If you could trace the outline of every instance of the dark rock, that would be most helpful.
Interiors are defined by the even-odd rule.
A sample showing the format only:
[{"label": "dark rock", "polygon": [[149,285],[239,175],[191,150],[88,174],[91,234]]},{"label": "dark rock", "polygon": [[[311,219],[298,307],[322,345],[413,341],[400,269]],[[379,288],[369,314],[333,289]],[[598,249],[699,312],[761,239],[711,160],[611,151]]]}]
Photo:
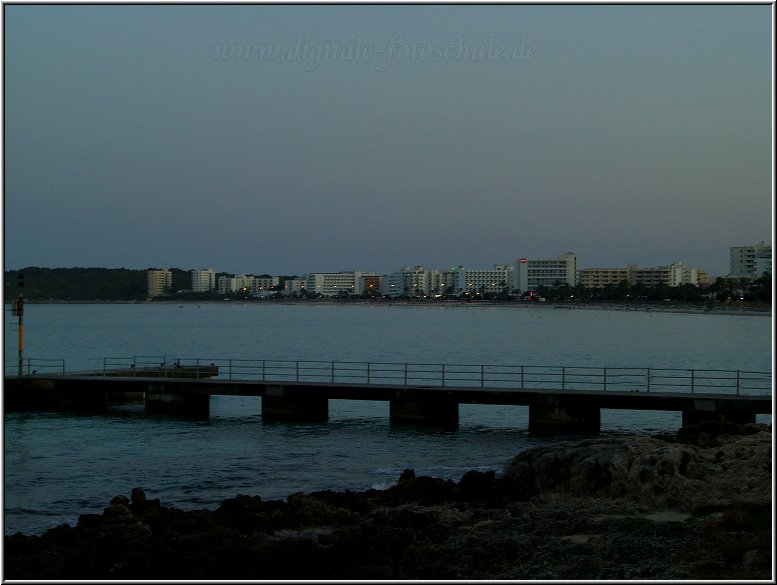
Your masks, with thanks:
[{"label": "dark rock", "polygon": [[461,479],[458,488],[459,493],[462,500],[471,502],[476,501],[493,501],[496,496],[496,480],[494,471],[482,472],[473,470],[466,472]]},{"label": "dark rock", "polygon": [[133,505],[139,507],[143,507],[147,502],[147,498],[145,493],[143,489],[139,487],[134,487],[131,492],[131,501]]},{"label": "dark rock", "polygon": [[456,484],[450,480],[446,480],[424,476],[416,477],[413,470],[407,469],[401,475],[397,484],[385,491],[388,497],[398,502],[407,501],[417,501],[427,503],[427,504],[446,501],[447,499],[451,498]]},{"label": "dark rock", "polygon": [[118,495],[111,499],[110,504],[113,506],[117,505],[121,505],[125,506],[129,505],[130,501],[126,496],[122,495]]},{"label": "dark rock", "polygon": [[539,494],[553,493],[610,498],[623,497],[654,506],[674,507],[678,506],[693,507],[742,501],[770,501],[771,433],[760,432],[746,435],[718,435],[713,446],[703,447],[682,442],[669,443],[649,437],[625,437],[621,439],[599,439],[574,446],[559,445],[526,451],[518,455],[506,470],[505,477],[516,500],[526,500]]},{"label": "dark rock", "polygon": [[771,433],[770,426],[762,423],[747,423],[742,425],[727,421],[704,421],[697,424],[689,425],[680,429],[677,434],[677,441],[702,447],[706,447],[718,445],[729,440],[730,436],[746,435],[755,434],[761,432],[766,432]]},{"label": "dark rock", "polygon": [[412,486],[417,478],[413,469],[405,469],[400,476],[398,483],[399,486]]}]

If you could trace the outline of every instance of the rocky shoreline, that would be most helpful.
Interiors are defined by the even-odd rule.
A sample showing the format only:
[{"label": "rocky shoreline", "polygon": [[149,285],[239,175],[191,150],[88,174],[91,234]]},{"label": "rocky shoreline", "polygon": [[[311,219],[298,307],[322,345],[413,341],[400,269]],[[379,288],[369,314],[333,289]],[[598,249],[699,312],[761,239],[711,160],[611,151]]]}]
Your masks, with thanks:
[{"label": "rocky shoreline", "polygon": [[5,536],[3,579],[192,579],[196,580],[367,579],[589,579],[772,579],[772,427],[758,424],[703,423],[671,435],[594,439],[528,450],[515,457],[502,475],[469,471],[459,482],[417,476],[409,469],[387,490],[299,493],[280,501],[242,494],[223,501],[219,509],[184,512],[148,498],[140,487],[114,498],[101,514],[82,514],[76,526],[62,525],[39,536]]}]

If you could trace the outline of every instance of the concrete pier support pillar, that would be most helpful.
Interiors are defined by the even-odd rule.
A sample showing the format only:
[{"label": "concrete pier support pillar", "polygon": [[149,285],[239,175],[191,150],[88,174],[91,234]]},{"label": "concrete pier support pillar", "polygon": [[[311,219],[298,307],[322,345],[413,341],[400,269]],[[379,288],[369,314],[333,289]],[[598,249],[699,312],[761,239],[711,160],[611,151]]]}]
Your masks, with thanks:
[{"label": "concrete pier support pillar", "polygon": [[262,408],[261,415],[263,420],[270,421],[313,422],[326,422],[328,418],[328,401],[326,397],[296,394],[293,389],[282,386],[269,386],[262,398]]},{"label": "concrete pier support pillar", "polygon": [[145,409],[147,413],[164,414],[176,414],[190,417],[207,419],[209,415],[209,409],[210,395],[204,394],[174,392],[165,389],[163,385],[151,384],[145,394]]},{"label": "concrete pier support pillar", "polygon": [[453,427],[458,426],[459,418],[459,412],[458,403],[445,401],[437,402],[431,402],[400,400],[391,400],[390,405],[390,423],[430,425]]},{"label": "concrete pier support pillar", "polygon": [[754,423],[757,418],[754,411],[731,404],[725,405],[714,399],[697,399],[693,401],[693,407],[682,411],[682,423],[683,427],[707,421],[728,422],[739,424]]},{"label": "concrete pier support pillar", "polygon": [[540,435],[567,434],[597,434],[600,430],[600,408],[577,399],[573,396],[551,395],[538,395],[535,402],[530,405],[529,418],[529,430],[531,434]]}]

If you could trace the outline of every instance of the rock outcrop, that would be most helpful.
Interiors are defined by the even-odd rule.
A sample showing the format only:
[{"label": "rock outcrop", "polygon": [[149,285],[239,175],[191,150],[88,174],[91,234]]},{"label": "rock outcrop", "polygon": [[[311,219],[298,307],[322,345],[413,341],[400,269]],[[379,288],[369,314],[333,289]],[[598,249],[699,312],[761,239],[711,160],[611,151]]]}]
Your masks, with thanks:
[{"label": "rock outcrop", "polygon": [[771,432],[761,425],[685,429],[676,436],[597,439],[536,449],[519,454],[500,478],[494,473],[468,472],[459,482],[418,476],[406,469],[395,486],[384,491],[298,493],[282,501],[266,501],[258,496],[239,495],[224,501],[218,509],[189,511],[166,507],[137,488],[113,499],[101,515],[82,515],[76,527],[63,525],[38,536],[15,535],[5,538],[4,579],[21,579],[505,579],[771,579]]},{"label": "rock outcrop", "polygon": [[[705,423],[693,429],[683,429],[676,440],[660,437],[628,437],[616,439],[593,439],[568,447],[558,445],[523,452],[514,459],[506,473],[506,478],[514,484],[517,497],[525,498],[540,494],[553,493],[610,498],[627,498],[643,504],[661,508],[717,506],[739,503],[762,503],[771,501],[771,434],[758,425],[724,425]],[[733,435],[720,433],[720,428],[739,431]]]}]

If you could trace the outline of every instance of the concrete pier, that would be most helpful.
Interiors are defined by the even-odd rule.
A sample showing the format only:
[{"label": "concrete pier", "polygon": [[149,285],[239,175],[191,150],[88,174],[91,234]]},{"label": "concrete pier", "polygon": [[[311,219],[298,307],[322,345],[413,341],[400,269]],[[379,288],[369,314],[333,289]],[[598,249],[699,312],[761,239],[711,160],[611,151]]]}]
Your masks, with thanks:
[{"label": "concrete pier", "polygon": [[709,420],[741,423],[754,422],[757,414],[772,414],[771,395],[748,396],[731,393],[650,392],[529,388],[442,387],[398,384],[200,379],[184,377],[162,378],[80,375],[37,376],[5,379],[4,402],[6,411],[21,410],[56,410],[99,411],[108,408],[109,396],[131,393],[144,393],[148,413],[167,413],[204,418],[209,416],[209,396],[256,396],[262,398],[262,419],[268,421],[327,422],[329,400],[360,400],[389,402],[391,423],[454,426],[459,423],[459,404],[510,405],[529,406],[529,432],[538,435],[561,434],[596,434],[600,430],[600,409],[655,410],[683,412],[683,426]]},{"label": "concrete pier", "polygon": [[106,392],[98,386],[88,385],[77,387],[67,384],[63,384],[55,379],[12,378],[6,379],[3,391],[4,397],[4,408],[9,411],[32,410],[44,410],[86,412],[99,412],[106,411],[108,407]]}]

